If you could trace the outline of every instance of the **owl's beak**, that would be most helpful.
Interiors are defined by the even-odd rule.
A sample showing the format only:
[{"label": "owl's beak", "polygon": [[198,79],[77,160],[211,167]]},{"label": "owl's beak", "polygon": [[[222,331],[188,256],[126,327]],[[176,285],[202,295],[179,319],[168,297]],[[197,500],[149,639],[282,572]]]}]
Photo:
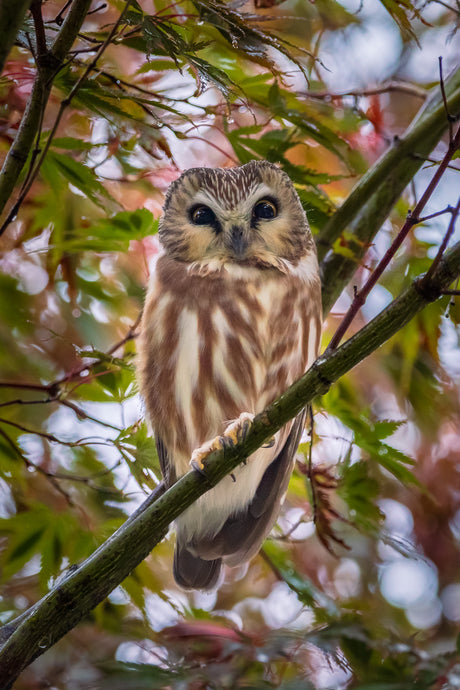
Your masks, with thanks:
[{"label": "owl's beak", "polygon": [[249,245],[249,241],[247,236],[242,227],[234,225],[231,229],[231,247],[236,257],[240,259],[244,258],[247,251]]}]

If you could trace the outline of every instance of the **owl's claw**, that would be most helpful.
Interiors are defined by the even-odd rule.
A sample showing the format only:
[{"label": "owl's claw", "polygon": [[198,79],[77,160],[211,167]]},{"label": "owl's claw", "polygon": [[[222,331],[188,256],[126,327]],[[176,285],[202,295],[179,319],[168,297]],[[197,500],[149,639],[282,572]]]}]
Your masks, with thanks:
[{"label": "owl's claw", "polygon": [[190,463],[191,467],[202,474],[206,467],[205,462],[208,456],[214,451],[232,447],[237,443],[245,438],[252,423],[254,415],[250,413],[242,413],[239,418],[230,424],[225,430],[223,434],[205,443],[200,447],[193,451]]}]

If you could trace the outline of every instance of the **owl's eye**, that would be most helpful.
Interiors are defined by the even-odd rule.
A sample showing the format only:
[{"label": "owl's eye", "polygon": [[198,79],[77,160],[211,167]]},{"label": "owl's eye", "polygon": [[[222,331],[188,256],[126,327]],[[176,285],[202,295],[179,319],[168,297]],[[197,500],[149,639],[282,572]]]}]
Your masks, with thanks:
[{"label": "owl's eye", "polygon": [[211,225],[215,224],[216,220],[215,214],[212,209],[205,205],[197,205],[191,209],[190,214],[191,219],[194,224],[201,225]]},{"label": "owl's eye", "polygon": [[278,214],[278,209],[274,202],[268,199],[263,199],[256,203],[253,209],[253,217],[257,219],[262,219],[266,220],[275,218]]}]

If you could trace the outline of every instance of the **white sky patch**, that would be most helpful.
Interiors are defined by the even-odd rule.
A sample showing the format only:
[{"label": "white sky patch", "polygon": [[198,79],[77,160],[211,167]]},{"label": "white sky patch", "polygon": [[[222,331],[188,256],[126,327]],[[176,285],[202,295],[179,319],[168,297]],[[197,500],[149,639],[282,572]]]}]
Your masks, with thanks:
[{"label": "white sky patch", "polygon": [[382,311],[392,302],[393,298],[389,291],[381,285],[376,285],[371,294],[362,308],[362,311],[367,321],[369,321],[379,314]]},{"label": "white sky patch", "polygon": [[335,588],[339,596],[344,599],[359,596],[361,588],[361,571],[357,562],[349,558],[343,558],[334,573],[334,582]]},{"label": "white sky patch", "polygon": [[437,590],[438,580],[434,565],[424,560],[413,561],[408,559],[399,559],[386,564],[381,567],[380,582],[380,588],[383,595],[391,605],[401,608],[406,608],[420,602],[435,599]]},{"label": "white sky patch", "polygon": [[450,620],[456,622],[460,622],[460,584],[458,583],[446,585],[441,594],[441,600],[445,616]]},{"label": "white sky patch", "polygon": [[166,596],[170,598],[170,601],[156,594],[147,595],[146,600],[146,607],[147,615],[151,628],[156,631],[159,631],[166,627],[173,625],[177,622],[182,619],[181,609],[188,605],[188,600],[185,592],[171,592],[166,590],[162,593]]},{"label": "white sky patch", "polygon": [[[322,41],[322,60],[329,71],[321,70],[322,76],[330,89],[340,91],[368,86],[370,84],[380,82],[390,76],[397,65],[402,51],[402,43],[398,28],[381,4],[376,0],[366,0],[363,4],[362,11],[358,17],[365,20],[362,26],[351,25],[341,32],[330,32],[325,35]],[[350,11],[356,12],[360,3],[353,2],[341,4],[350,5]],[[346,75],[346,84],[343,76]]]},{"label": "white sky patch", "polygon": [[414,522],[412,514],[406,506],[392,499],[387,498],[379,500],[379,506],[385,515],[385,527],[391,534],[405,538],[409,537],[412,533],[414,525]]},{"label": "white sky patch", "polygon": [[422,601],[420,601],[413,605],[406,608],[406,617],[413,626],[419,629],[426,629],[437,625],[440,621],[442,614],[442,605],[439,599],[435,597]]}]

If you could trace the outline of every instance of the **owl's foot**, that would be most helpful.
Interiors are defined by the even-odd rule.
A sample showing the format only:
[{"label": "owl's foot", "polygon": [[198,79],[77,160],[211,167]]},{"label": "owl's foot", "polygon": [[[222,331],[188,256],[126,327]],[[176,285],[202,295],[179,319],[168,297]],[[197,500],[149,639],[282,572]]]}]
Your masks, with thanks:
[{"label": "owl's foot", "polygon": [[238,418],[227,427],[222,435],[206,442],[197,449],[193,451],[190,463],[194,470],[201,472],[205,471],[205,462],[207,458],[213,451],[231,447],[245,438],[255,416],[250,413],[242,413]]}]

